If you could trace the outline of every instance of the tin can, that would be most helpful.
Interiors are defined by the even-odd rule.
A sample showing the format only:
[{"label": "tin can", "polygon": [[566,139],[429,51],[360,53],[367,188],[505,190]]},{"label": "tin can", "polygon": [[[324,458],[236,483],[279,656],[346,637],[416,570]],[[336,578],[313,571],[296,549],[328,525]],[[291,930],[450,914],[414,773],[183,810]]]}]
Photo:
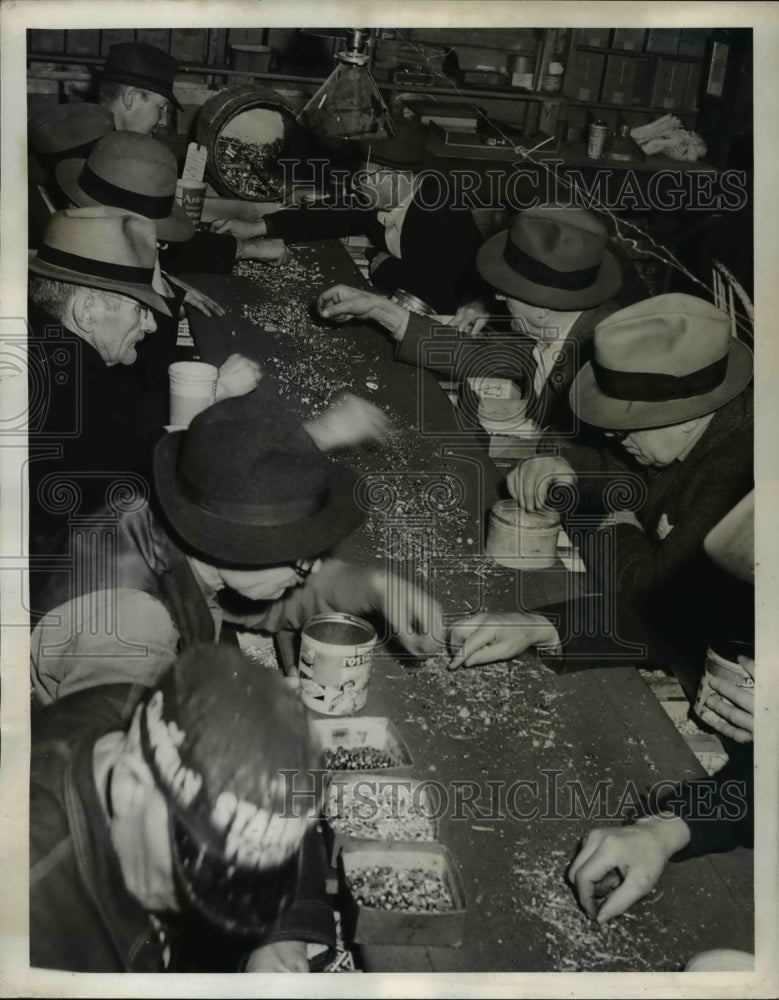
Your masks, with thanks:
[{"label": "tin can", "polygon": [[755,683],[747,671],[738,661],[738,656],[743,655],[753,659],[754,655],[753,643],[735,641],[719,644],[717,650],[713,646],[708,648],[702,677],[694,706],[694,711],[700,719],[719,731],[723,723],[717,714],[707,707],[706,702],[709,696],[715,693],[710,683],[712,677],[726,680],[738,687],[753,688]]},{"label": "tin can", "polygon": [[355,616],[342,613],[325,613],[313,617],[306,624],[301,635],[301,647],[298,667],[301,683],[301,700],[310,710],[327,715],[351,715],[363,709],[366,704],[374,649],[377,639],[375,630],[368,622]]},{"label": "tin can", "polygon": [[604,122],[599,120],[592,123],[589,127],[587,149],[587,158],[600,159],[603,153],[605,142],[609,132],[608,125]]},{"label": "tin can", "polygon": [[435,311],[430,305],[411,293],[401,288],[397,288],[390,297],[392,301],[401,306],[409,311],[422,316],[435,316]]},{"label": "tin can", "polygon": [[557,543],[560,527],[559,515],[555,512],[531,512],[523,510],[514,500],[501,500],[491,508],[486,541],[485,552],[499,564],[510,568],[536,570],[551,567],[557,562]]}]

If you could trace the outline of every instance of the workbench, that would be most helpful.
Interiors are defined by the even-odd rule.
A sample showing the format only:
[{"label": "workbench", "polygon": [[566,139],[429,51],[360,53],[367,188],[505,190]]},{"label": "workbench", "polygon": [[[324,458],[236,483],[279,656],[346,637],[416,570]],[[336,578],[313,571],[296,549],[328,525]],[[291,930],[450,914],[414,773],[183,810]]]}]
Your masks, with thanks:
[{"label": "workbench", "polygon": [[[620,804],[658,781],[703,777],[702,768],[635,668],[601,668],[563,675],[551,671],[532,653],[502,664],[450,672],[439,662],[404,659],[390,643],[377,656],[365,715],[388,715],[397,725],[415,757],[414,778],[440,781],[450,802],[439,836],[456,858],[469,904],[462,947],[363,946],[362,963],[370,971],[670,971],[680,969],[693,954],[717,946],[753,951],[752,853],[742,850],[668,866],[656,891],[604,928],[596,927],[579,908],[564,875],[583,834],[606,820],[574,816],[571,782],[579,782],[588,798],[600,780],[608,781],[607,806],[616,819]],[[501,493],[501,478],[476,435],[460,428],[454,407],[431,373],[395,362],[390,340],[378,330],[355,323],[338,328],[316,318],[315,296],[333,283],[364,284],[339,242],[325,242],[292,248],[292,263],[282,270],[240,263],[229,276],[191,275],[186,279],[221,302],[229,312],[220,319],[189,313],[193,337],[201,359],[217,364],[235,350],[260,360],[271,383],[305,418],[321,410],[332,391],[344,387],[382,406],[392,418],[395,434],[385,447],[368,444],[338,457],[361,474],[357,496],[368,512],[367,524],[341,547],[343,555],[367,563],[386,561],[434,593],[444,606],[446,623],[478,609],[538,608],[564,598],[573,576],[562,566],[526,574],[496,567],[481,549],[486,511]],[[535,782],[516,794],[509,810],[504,792],[516,781]],[[489,812],[490,795],[496,796],[498,812]]]}]

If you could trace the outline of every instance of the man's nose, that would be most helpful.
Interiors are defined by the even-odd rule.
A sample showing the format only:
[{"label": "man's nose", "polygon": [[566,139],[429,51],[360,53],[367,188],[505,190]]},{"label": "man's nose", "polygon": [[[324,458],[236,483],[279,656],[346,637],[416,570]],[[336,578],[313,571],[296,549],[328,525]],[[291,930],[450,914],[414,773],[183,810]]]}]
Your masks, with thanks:
[{"label": "man's nose", "polygon": [[149,308],[144,311],[142,322],[142,329],[146,332],[151,333],[157,330],[157,326],[152,312]]}]

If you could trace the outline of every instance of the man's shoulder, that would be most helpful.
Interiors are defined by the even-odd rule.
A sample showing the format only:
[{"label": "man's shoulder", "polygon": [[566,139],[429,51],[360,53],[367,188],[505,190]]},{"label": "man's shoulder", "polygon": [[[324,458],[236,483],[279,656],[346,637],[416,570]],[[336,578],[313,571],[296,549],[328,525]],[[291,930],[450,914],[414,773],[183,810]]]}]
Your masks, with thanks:
[{"label": "man's shoulder", "polygon": [[32,751],[33,758],[39,755],[46,757],[52,753],[55,745],[59,745],[61,756],[68,756],[68,749],[90,735],[98,736],[112,731],[125,729],[144,692],[148,690],[143,684],[117,683],[97,686],[77,691],[44,708],[33,710],[31,721]]}]

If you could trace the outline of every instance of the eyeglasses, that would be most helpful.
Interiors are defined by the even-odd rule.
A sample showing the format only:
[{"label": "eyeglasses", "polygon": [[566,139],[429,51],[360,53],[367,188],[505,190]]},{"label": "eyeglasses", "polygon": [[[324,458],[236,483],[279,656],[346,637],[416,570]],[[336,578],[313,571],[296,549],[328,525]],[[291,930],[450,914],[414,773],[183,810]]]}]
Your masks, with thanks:
[{"label": "eyeglasses", "polygon": [[615,441],[620,442],[624,441],[633,432],[630,430],[621,430],[617,431],[611,430],[613,431],[604,431],[604,436]]},{"label": "eyeglasses", "polygon": [[302,580],[306,580],[311,575],[318,560],[298,560],[293,567],[295,574]]}]

